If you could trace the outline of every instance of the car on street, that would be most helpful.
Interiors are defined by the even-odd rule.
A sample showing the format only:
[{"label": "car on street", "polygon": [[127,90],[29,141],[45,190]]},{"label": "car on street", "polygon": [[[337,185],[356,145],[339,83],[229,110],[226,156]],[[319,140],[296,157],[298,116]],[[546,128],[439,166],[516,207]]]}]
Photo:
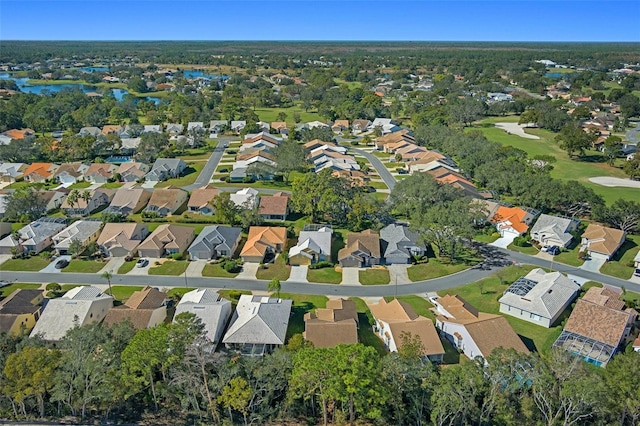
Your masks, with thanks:
[{"label": "car on street", "polygon": [[137,261],[135,266],[138,268],[142,268],[147,266],[149,264],[149,260],[145,258],[142,258]]},{"label": "car on street", "polygon": [[68,266],[69,265],[69,261],[66,259],[61,259],[55,263],[55,268],[58,269],[62,269]]},{"label": "car on street", "polygon": [[640,268],[636,268],[634,272],[634,275],[640,277]]},{"label": "car on street", "polygon": [[0,288],[10,285],[10,282],[5,280],[0,280]]},{"label": "car on street", "polygon": [[557,246],[551,246],[547,251],[547,253],[551,254],[553,256],[560,254],[560,248]]}]

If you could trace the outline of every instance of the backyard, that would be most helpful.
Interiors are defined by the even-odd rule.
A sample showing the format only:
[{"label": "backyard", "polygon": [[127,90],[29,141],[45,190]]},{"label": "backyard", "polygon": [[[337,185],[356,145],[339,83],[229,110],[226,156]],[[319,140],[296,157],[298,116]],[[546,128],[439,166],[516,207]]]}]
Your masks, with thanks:
[{"label": "backyard", "polygon": [[604,264],[600,269],[601,273],[617,277],[623,279],[630,279],[634,271],[633,260],[640,249],[640,236],[636,235],[627,235],[625,242],[612,259]]}]

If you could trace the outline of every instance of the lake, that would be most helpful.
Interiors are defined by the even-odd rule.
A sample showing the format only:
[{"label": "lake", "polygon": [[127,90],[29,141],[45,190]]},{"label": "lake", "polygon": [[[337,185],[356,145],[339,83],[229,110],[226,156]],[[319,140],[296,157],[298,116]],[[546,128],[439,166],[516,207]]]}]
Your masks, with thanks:
[{"label": "lake", "polygon": [[189,79],[193,79],[201,77],[203,78],[212,79],[216,79],[225,80],[229,78],[228,76],[224,75],[221,76],[212,74],[207,74],[206,75],[204,71],[188,70],[184,70],[183,73],[184,77]]},{"label": "lake", "polygon": [[[33,93],[39,95],[47,93],[57,93],[64,89],[70,90],[73,89],[79,89],[85,93],[96,92],[97,90],[96,86],[86,85],[78,83],[30,85],[28,83],[29,78],[15,78],[16,85],[17,85],[23,93]],[[118,101],[122,101],[125,95],[130,94],[126,89],[112,88],[111,90],[114,96]],[[152,101],[157,105],[161,103],[161,99],[156,97],[146,97],[141,99]],[[12,79],[10,75],[6,73],[2,73],[0,76],[0,80]]]}]

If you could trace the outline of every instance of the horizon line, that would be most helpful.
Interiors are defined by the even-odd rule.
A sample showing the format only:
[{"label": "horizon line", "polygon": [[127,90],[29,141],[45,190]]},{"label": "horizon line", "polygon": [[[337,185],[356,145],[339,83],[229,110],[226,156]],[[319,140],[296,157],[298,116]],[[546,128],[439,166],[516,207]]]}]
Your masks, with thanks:
[{"label": "horizon line", "polygon": [[196,39],[186,39],[182,40],[172,39],[68,39],[5,39],[0,41],[0,44],[7,42],[79,42],[85,43],[98,42],[113,42],[117,43],[140,42],[144,43],[161,42],[169,42],[173,43],[188,42],[202,42],[217,43],[240,42],[267,43],[309,43],[313,42],[320,43],[537,43],[562,44],[560,43],[573,44],[578,43],[601,44],[617,43],[634,44],[640,44],[640,41],[618,40],[599,41],[587,40],[573,40],[569,41],[553,40],[333,40],[307,39],[289,40],[285,39],[281,40],[239,39],[216,40]]}]

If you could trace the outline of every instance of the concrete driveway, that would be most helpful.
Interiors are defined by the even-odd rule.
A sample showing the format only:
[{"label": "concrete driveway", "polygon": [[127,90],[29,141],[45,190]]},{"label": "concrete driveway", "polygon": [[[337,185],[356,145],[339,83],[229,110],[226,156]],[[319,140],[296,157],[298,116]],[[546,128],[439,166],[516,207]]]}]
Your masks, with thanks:
[{"label": "concrete driveway", "polygon": [[121,266],[125,263],[125,261],[124,257],[111,257],[103,268],[99,271],[98,270],[98,274],[101,274],[105,272],[110,272],[113,274],[117,274],[117,272]]},{"label": "concrete driveway", "polygon": [[512,233],[506,233],[505,235],[499,238],[495,241],[489,244],[490,246],[502,248],[506,249],[513,241],[517,235]]},{"label": "concrete driveway", "polygon": [[187,276],[192,277],[202,277],[202,273],[203,269],[209,261],[205,260],[193,260],[188,263],[188,265],[186,271]]},{"label": "concrete driveway", "polygon": [[258,263],[245,262],[242,267],[242,271],[236,276],[236,279],[256,279],[256,274],[259,268],[260,268],[260,264]]},{"label": "concrete driveway", "polygon": [[342,278],[341,285],[351,285],[360,286],[359,275],[360,268],[350,267],[343,267],[342,270]]},{"label": "concrete driveway", "polygon": [[157,259],[151,258],[146,258],[149,260],[149,264],[147,266],[140,268],[136,266],[135,265],[131,271],[127,273],[127,275],[131,275],[144,276],[148,275],[149,268],[152,267]]},{"label": "concrete driveway", "polygon": [[301,265],[299,266],[292,266],[289,278],[285,281],[298,282],[308,282],[307,275],[308,269],[308,265]]},{"label": "concrete driveway", "polygon": [[65,259],[71,262],[72,257],[69,255],[62,255],[64,256],[59,256],[51,262],[51,263],[41,270],[38,272],[53,273],[58,273],[62,270],[55,268],[55,264],[59,261]]},{"label": "concrete driveway", "polygon": [[390,275],[390,284],[394,285],[396,284],[407,284],[411,282],[408,276],[407,269],[412,265],[404,264],[394,264],[390,265],[386,265]]},{"label": "concrete driveway", "polygon": [[582,264],[579,269],[581,269],[592,272],[599,272],[600,268],[606,263],[606,259],[604,258],[599,257],[595,256],[592,256]]},{"label": "concrete driveway", "polygon": [[140,188],[150,189],[154,188],[159,182],[160,181],[146,181],[140,185],[142,187]]}]

